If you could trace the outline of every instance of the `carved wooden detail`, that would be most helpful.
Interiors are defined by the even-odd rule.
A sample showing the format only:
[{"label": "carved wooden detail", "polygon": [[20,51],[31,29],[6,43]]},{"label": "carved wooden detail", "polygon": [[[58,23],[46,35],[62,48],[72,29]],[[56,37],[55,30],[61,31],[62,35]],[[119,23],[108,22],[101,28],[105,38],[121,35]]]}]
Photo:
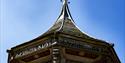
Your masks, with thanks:
[{"label": "carved wooden detail", "polygon": [[71,49],[73,50],[69,49],[67,49],[65,50],[67,54],[78,56],[88,58],[92,59],[96,59],[99,55],[93,53],[87,52],[83,51],[85,52],[76,50]]},{"label": "carved wooden detail", "polygon": [[51,40],[49,39],[42,42],[42,43],[32,47],[28,48],[24,48],[21,50],[17,50],[16,53],[15,58],[23,56],[37,51],[42,49],[45,48],[49,47],[57,43],[55,42],[51,42]]},{"label": "carved wooden detail", "polygon": [[102,50],[103,49],[97,46],[94,46],[86,43],[86,42],[74,40],[74,39],[65,38],[63,37],[64,38],[59,38],[59,44],[63,46],[68,47],[74,48],[83,49],[95,52],[101,52]]},{"label": "carved wooden detail", "polygon": [[38,53],[34,55],[27,57],[22,59],[22,61],[27,62],[29,62],[39,58],[44,57],[50,55],[50,50],[45,50],[47,51],[44,51],[40,53]]}]

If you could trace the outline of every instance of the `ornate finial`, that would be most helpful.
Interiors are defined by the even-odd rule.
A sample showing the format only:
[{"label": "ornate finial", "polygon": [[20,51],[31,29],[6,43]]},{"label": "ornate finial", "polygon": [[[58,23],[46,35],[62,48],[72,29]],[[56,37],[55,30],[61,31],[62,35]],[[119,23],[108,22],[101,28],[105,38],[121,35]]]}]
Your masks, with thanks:
[{"label": "ornate finial", "polygon": [[58,19],[60,19],[65,18],[63,19],[67,18],[71,19],[73,22],[73,20],[68,7],[68,3],[71,3],[67,1],[70,1],[68,0],[60,0],[63,4],[61,13]]},{"label": "ornate finial", "polygon": [[64,4],[71,3],[67,1],[69,0],[59,0],[64,3],[62,4]]}]

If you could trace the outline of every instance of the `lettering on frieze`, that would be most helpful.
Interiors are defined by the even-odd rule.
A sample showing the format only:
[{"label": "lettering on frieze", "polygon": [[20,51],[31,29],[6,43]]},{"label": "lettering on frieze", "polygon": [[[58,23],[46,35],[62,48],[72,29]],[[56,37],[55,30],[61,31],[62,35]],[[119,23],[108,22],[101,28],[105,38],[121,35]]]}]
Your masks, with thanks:
[{"label": "lettering on frieze", "polygon": [[37,51],[41,49],[46,48],[53,45],[57,43],[58,42],[46,42],[44,43],[31,48],[25,49],[22,51],[18,51],[20,52],[16,53],[15,58],[23,56],[33,52]]}]

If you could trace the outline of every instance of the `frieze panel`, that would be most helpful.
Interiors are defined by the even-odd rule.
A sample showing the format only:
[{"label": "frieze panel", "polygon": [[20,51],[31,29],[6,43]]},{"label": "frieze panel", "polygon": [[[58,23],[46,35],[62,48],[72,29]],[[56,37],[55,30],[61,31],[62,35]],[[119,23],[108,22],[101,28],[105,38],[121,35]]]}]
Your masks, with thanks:
[{"label": "frieze panel", "polygon": [[[84,42],[79,41],[67,38],[59,38],[59,40],[58,44],[66,47],[75,48],[87,50],[94,52],[103,52],[108,53],[108,51],[106,49],[95,46],[88,44]],[[46,48],[55,44],[57,44],[57,42],[54,42],[49,39],[47,40],[46,40],[43,42],[41,42],[43,43],[29,48],[24,48],[26,49],[16,51],[16,53],[15,58],[23,56],[31,53],[37,51],[41,49]]]},{"label": "frieze panel", "polygon": [[64,38],[59,38],[59,44],[63,46],[74,48],[82,49],[96,52],[102,52],[103,48],[91,45],[84,42],[71,39],[67,38],[66,38],[62,37]]},{"label": "frieze panel", "polygon": [[30,48],[26,48],[21,51],[18,51],[15,56],[15,58],[23,56],[31,53],[37,51],[41,49],[46,48],[53,45],[57,43],[58,42],[52,42],[48,39],[49,40],[45,40],[43,43],[36,46]]},{"label": "frieze panel", "polygon": [[102,47],[99,46],[86,43],[87,42],[79,41],[77,40],[64,37],[60,37],[59,40],[60,45],[68,47],[75,48],[82,49],[94,52],[103,53],[107,55],[110,55],[110,52],[107,47],[101,46]]}]

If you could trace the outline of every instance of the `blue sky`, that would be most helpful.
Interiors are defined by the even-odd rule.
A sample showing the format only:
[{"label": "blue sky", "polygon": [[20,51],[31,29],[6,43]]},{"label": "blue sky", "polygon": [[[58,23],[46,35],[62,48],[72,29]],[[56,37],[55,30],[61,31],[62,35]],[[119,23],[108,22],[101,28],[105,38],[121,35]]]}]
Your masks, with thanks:
[{"label": "blue sky", "polygon": [[[7,63],[7,55],[6,50],[11,48],[12,47],[20,44],[30,40],[39,36],[43,33],[45,32],[52,26],[59,15],[61,10],[61,5],[63,4],[59,1],[61,0],[1,0],[0,19],[0,61],[2,63]],[[80,30],[85,32],[91,36],[110,42],[115,44],[114,49],[115,47],[116,52],[120,59],[122,63],[125,63],[125,53],[124,55],[125,49],[125,0],[69,0],[71,2],[69,5],[70,10],[73,18]]]}]

